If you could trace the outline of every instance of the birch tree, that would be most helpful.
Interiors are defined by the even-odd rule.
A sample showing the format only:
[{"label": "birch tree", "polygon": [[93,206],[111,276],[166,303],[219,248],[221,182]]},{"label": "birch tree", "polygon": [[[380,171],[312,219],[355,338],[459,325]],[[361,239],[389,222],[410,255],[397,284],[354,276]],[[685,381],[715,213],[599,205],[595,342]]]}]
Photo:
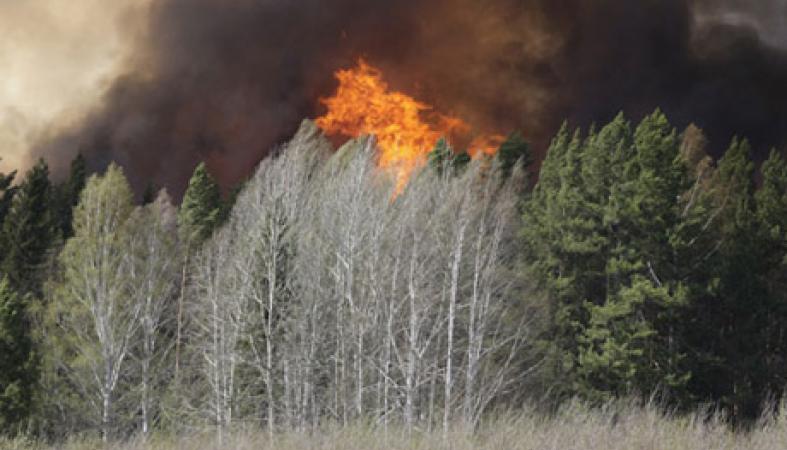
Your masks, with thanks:
[{"label": "birch tree", "polygon": [[113,164],[109,167],[104,175],[91,177],[74,212],[74,237],[68,240],[60,256],[60,263],[63,269],[63,281],[55,301],[51,306],[52,332],[57,334],[66,356],[62,369],[72,384],[92,407],[87,410],[98,412],[98,416],[92,419],[106,442],[116,425],[115,420],[118,412],[114,408],[118,398],[128,392],[118,392],[119,383],[126,370],[135,334],[138,328],[142,305],[128,297],[128,286],[131,281],[126,256],[129,246],[125,226],[132,209],[132,193],[121,169]]},{"label": "birch tree", "polygon": [[177,239],[177,214],[166,191],[161,191],[155,201],[149,205],[137,208],[129,222],[130,247],[127,256],[130,276],[134,282],[128,284],[131,301],[136,303],[140,310],[138,340],[133,354],[138,372],[134,377],[139,382],[139,407],[141,411],[140,425],[143,436],[148,434],[158,414],[159,400],[162,390],[170,375],[170,369],[167,364],[169,353],[175,343],[167,329],[174,325],[176,313],[175,300],[180,274],[180,250]]}]

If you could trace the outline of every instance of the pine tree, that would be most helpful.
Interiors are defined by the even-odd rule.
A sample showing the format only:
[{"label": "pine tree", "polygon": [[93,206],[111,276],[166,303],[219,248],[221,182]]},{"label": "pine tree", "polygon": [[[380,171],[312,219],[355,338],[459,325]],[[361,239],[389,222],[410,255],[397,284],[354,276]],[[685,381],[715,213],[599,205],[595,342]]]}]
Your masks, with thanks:
[{"label": "pine tree", "polygon": [[219,225],[222,211],[222,204],[220,190],[217,184],[208,172],[205,164],[200,162],[191,178],[183,199],[178,219],[178,224],[184,235],[186,241],[191,245],[199,245],[211,236],[215,228]]},{"label": "pine tree", "polygon": [[435,145],[434,149],[430,152],[428,157],[430,166],[435,170],[442,172],[446,165],[453,157],[453,151],[445,138],[441,137]]},{"label": "pine tree", "polygon": [[3,225],[4,254],[1,267],[3,272],[7,275],[12,286],[20,292],[38,294],[40,289],[40,270],[56,234],[56,224],[52,210],[52,188],[46,163],[41,159],[28,173],[25,179],[19,187]]},{"label": "pine tree", "polygon": [[36,379],[37,370],[32,340],[29,333],[30,325],[27,315],[27,302],[18,294],[12,288],[6,277],[1,277],[0,282],[0,356],[0,414],[0,434],[17,432],[31,412],[31,400]]},{"label": "pine tree", "polygon": [[680,158],[680,139],[663,114],[658,111],[642,120],[634,135],[635,153],[618,162],[621,177],[610,188],[610,201],[605,212],[608,222],[609,249],[606,273],[606,301],[601,304],[589,304],[590,326],[583,337],[588,346],[582,356],[582,370],[587,376],[589,396],[604,400],[611,394],[623,395],[633,392],[652,392],[658,388],[667,388],[671,393],[682,391],[689,374],[682,364],[683,357],[676,343],[676,332],[671,326],[685,301],[685,290],[679,281],[684,274],[671,249],[671,237],[679,227],[680,206],[678,200],[687,186],[685,166]]},{"label": "pine tree", "polygon": [[[16,189],[12,185],[16,172],[12,172],[9,174],[0,173],[0,231],[6,215],[10,207],[12,199]],[[0,244],[2,244],[1,240]]]},{"label": "pine tree", "polygon": [[[693,382],[689,386],[698,398],[715,400],[736,422],[751,420],[757,417],[772,385],[774,374],[768,374],[768,366],[774,346],[770,336],[774,329],[771,319],[779,316],[782,307],[776,298],[768,292],[768,276],[774,272],[768,254],[771,250],[767,230],[759,223],[760,217],[770,215],[761,210],[759,215],[754,183],[754,166],[749,156],[751,149],[747,141],[735,138],[720,162],[711,186],[715,212],[718,218],[713,225],[717,234],[717,243],[706,257],[714,259],[707,269],[706,287],[693,301],[689,315],[698,318],[686,330],[686,339],[692,351]],[[779,172],[776,161],[771,161],[769,172]],[[774,178],[766,184],[779,184]]]},{"label": "pine tree", "polygon": [[57,190],[58,204],[56,205],[60,231],[62,239],[67,239],[73,235],[72,221],[73,219],[73,210],[76,206],[79,200],[81,192],[84,188],[86,182],[87,174],[86,161],[80,152],[71,162],[69,177],[66,182],[59,186]]},{"label": "pine tree", "polygon": [[579,352],[576,385],[577,392],[587,399],[598,401],[606,400],[609,395],[624,394],[630,389],[638,361],[642,354],[642,342],[649,332],[643,324],[626,320],[633,312],[632,299],[618,292],[627,285],[628,275],[633,271],[627,241],[629,230],[626,214],[631,202],[632,186],[630,182],[637,167],[631,162],[637,157],[633,134],[629,123],[622,114],[600,130],[597,136],[588,143],[582,161],[583,206],[587,209],[587,220],[577,235],[588,245],[595,259],[580,269],[584,280],[584,305],[587,321],[579,336]]},{"label": "pine tree", "polygon": [[142,197],[142,205],[144,206],[148,205],[152,203],[156,200],[157,194],[157,189],[153,184],[149,182],[146,186],[143,192]]},{"label": "pine tree", "polygon": [[787,163],[779,152],[773,150],[761,168],[762,178],[762,185],[755,198],[757,205],[757,219],[764,244],[762,258],[766,272],[762,274],[768,297],[768,304],[766,325],[762,330],[764,338],[763,349],[765,360],[764,373],[759,375],[765,382],[767,391],[778,395],[787,383]]},{"label": "pine tree", "polygon": [[443,137],[438,140],[434,148],[429,154],[428,158],[429,166],[441,173],[447,170],[457,171],[462,169],[467,166],[471,160],[470,156],[466,152],[456,153],[449,144],[446,138]]},{"label": "pine tree", "polygon": [[501,167],[502,172],[506,178],[510,176],[515,165],[520,161],[522,166],[526,170],[535,162],[529,145],[524,139],[520,131],[515,131],[508,135],[506,139],[500,146],[496,155]]},{"label": "pine tree", "polygon": [[674,257],[673,236],[681,227],[681,196],[689,185],[686,164],[680,157],[681,140],[662,113],[647,116],[634,132],[621,114],[598,132],[583,139],[577,132],[572,138],[564,125],[552,145],[542,166],[541,176],[526,207],[524,237],[526,241],[526,260],[548,295],[553,309],[550,335],[556,374],[550,375],[568,388],[566,394],[577,394],[594,401],[605,401],[612,396],[651,391],[666,386],[671,392],[682,391],[689,376],[678,344],[678,329],[671,326],[686,301],[686,290],[680,281],[686,270]]},{"label": "pine tree", "polygon": [[587,268],[594,264],[597,248],[584,231],[591,225],[584,204],[580,175],[581,161],[586,144],[594,139],[592,135],[584,140],[578,130],[572,136],[565,123],[551,144],[544,162],[539,180],[525,206],[523,234],[525,258],[529,278],[533,278],[548,297],[550,310],[550,323],[543,338],[544,349],[548,361],[545,377],[550,385],[546,387],[558,397],[574,395],[574,381],[579,355],[579,346],[577,337],[586,326],[587,320],[584,308],[584,301],[587,297]]}]

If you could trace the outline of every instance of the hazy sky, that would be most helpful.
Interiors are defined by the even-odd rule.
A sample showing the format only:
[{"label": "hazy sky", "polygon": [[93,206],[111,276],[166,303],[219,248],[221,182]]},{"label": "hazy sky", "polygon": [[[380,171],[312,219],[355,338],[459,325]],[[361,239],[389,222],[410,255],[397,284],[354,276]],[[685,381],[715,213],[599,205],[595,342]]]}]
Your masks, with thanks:
[{"label": "hazy sky", "polygon": [[111,82],[127,52],[140,23],[139,18],[149,0],[0,0],[0,159],[0,172],[23,167],[29,163],[24,160],[24,154],[31,141],[51,123],[65,124],[73,120],[98,100],[104,88]]}]

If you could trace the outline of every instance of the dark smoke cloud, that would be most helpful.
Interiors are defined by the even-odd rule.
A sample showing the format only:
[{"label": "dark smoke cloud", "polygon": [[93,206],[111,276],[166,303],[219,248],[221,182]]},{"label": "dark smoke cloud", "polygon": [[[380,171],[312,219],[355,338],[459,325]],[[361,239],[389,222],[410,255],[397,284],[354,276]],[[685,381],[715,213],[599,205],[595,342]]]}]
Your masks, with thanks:
[{"label": "dark smoke cloud", "polygon": [[114,159],[124,165],[138,191],[150,182],[180,195],[195,164],[204,159],[226,187],[242,178],[278,143],[290,136],[302,118],[321,114],[318,98],[329,95],[335,86],[332,74],[336,69],[351,66],[359,56],[380,67],[394,86],[435,105],[440,111],[460,115],[480,129],[504,132],[521,127],[541,151],[564,118],[577,125],[606,121],[622,109],[635,119],[659,106],[681,127],[696,121],[720,149],[734,133],[749,136],[760,150],[787,144],[787,45],[780,25],[787,16],[784,0],[733,1],[715,0],[396,0],[154,0],[146,30],[124,76],[116,80],[101,104],[79,127],[46,140],[37,147],[35,154],[71,156],[80,149],[97,169]]}]

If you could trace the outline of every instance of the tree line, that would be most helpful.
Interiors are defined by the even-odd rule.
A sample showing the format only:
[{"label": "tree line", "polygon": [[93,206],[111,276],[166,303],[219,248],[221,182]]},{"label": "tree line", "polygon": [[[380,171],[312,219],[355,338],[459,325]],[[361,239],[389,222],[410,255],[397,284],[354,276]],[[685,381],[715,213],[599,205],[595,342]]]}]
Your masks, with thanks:
[{"label": "tree line", "polygon": [[307,120],[293,139],[264,161],[242,187],[225,197],[202,163],[196,169],[179,208],[163,190],[137,204],[121,168],[113,164],[103,173],[88,177],[83,158],[75,159],[67,182],[54,185],[42,160],[15,186],[15,174],[0,176],[0,429],[57,439],[72,433],[97,433],[107,440],[159,430],[213,429],[219,441],[234,427],[307,430],[328,423],[348,424],[361,420],[448,431],[455,424],[472,427],[495,408],[516,408],[528,401],[550,406],[577,397],[597,405],[619,396],[654,395],[671,407],[687,410],[712,403],[737,423],[757,418],[767,401],[778,400],[785,385],[785,223],[787,219],[787,164],[775,150],[756,170],[747,141],[736,138],[721,159],[713,161],[701,131],[693,126],[679,133],[658,110],[634,126],[622,114],[600,129],[558,131],[536,176],[530,148],[519,133],[511,134],[495,156],[472,160],[443,139],[400,193],[394,178],[376,169],[373,137],[352,140],[337,151]]}]

